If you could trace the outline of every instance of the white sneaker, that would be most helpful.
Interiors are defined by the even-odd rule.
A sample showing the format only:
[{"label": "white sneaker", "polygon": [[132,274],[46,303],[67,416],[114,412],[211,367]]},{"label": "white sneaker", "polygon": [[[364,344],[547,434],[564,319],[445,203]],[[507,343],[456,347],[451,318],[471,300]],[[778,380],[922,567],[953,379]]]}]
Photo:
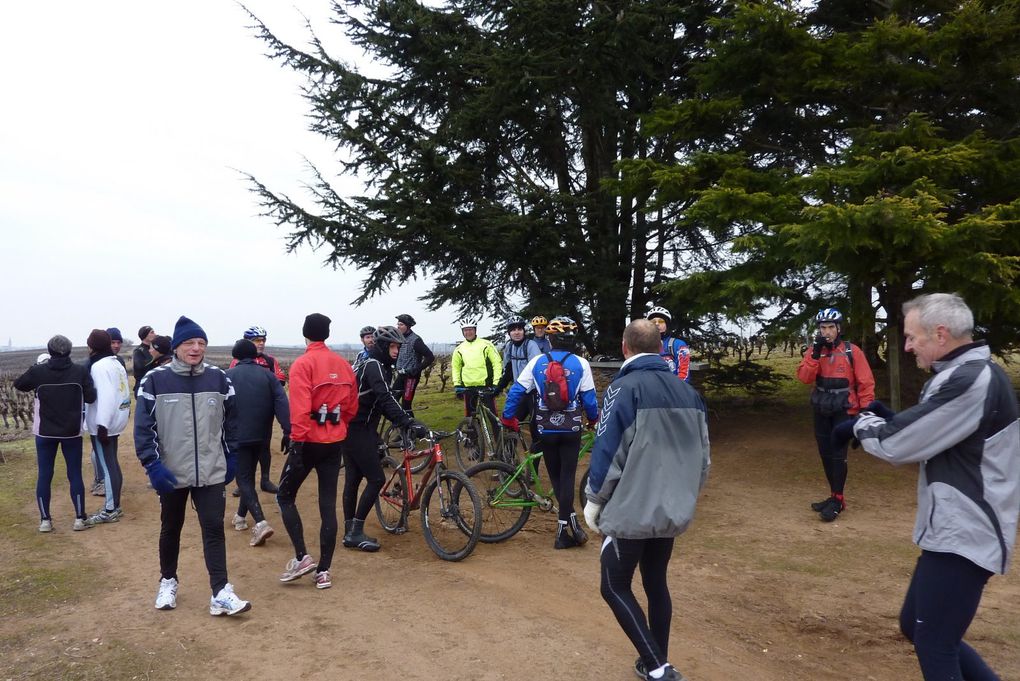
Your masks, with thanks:
[{"label": "white sneaker", "polygon": [[97,482],[93,487],[91,491],[92,496],[103,497],[106,495],[105,488],[105,482]]},{"label": "white sneaker", "polygon": [[287,582],[292,581],[306,574],[317,567],[317,562],[306,553],[299,562],[296,558],[290,559],[285,568],[285,572],[280,577],[280,582]]},{"label": "white sneaker", "polygon": [[251,603],[237,597],[233,590],[233,586],[228,582],[220,591],[217,595],[211,598],[210,605],[210,614],[214,616],[227,615],[235,615],[247,611],[251,609]]},{"label": "white sneaker", "polygon": [[248,529],[249,527],[246,521],[246,518],[240,516],[235,513],[232,520],[232,525],[236,531],[243,531]]},{"label": "white sneaker", "polygon": [[73,525],[73,531],[82,531],[90,529],[91,525],[84,519],[76,518]]},{"label": "white sneaker", "polygon": [[53,531],[53,527],[52,520],[48,519],[43,519],[45,520],[41,520],[39,527],[39,532],[44,533],[48,533]]},{"label": "white sneaker", "polygon": [[274,530],[269,526],[268,521],[265,520],[258,522],[252,530],[252,538],[250,542],[250,547],[261,546],[269,538],[274,535]]},{"label": "white sneaker", "polygon": [[164,579],[160,580],[159,590],[155,602],[155,608],[161,610],[170,610],[176,608],[176,597],[178,586],[178,582],[176,578]]},{"label": "white sneaker", "polygon": [[317,572],[315,576],[315,585],[317,589],[326,589],[332,587],[331,577],[329,571]]}]

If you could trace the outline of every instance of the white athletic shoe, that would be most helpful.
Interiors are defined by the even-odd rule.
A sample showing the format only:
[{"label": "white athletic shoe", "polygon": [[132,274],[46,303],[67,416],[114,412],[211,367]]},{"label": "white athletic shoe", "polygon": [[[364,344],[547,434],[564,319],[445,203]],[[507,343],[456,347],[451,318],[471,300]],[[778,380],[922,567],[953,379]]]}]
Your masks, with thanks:
[{"label": "white athletic shoe", "polygon": [[317,567],[317,562],[306,553],[300,561],[293,558],[288,561],[284,573],[280,577],[280,582],[287,582],[295,580],[311,571]]},{"label": "white athletic shoe", "polygon": [[73,525],[73,531],[83,531],[89,529],[92,527],[87,521],[86,519],[76,518]]},{"label": "white athletic shoe", "polygon": [[232,525],[236,531],[243,531],[249,528],[245,517],[241,517],[235,513],[232,520]]},{"label": "white athletic shoe", "polygon": [[273,536],[274,532],[273,528],[271,528],[266,520],[257,523],[252,530],[252,538],[250,541],[250,546],[254,547],[263,545],[267,539]]},{"label": "white athletic shoe", "polygon": [[52,520],[48,519],[43,519],[45,520],[41,520],[39,527],[39,532],[44,533],[48,533],[53,531],[53,527]]},{"label": "white athletic shoe", "polygon": [[227,615],[236,615],[251,609],[251,603],[237,597],[233,590],[233,586],[228,582],[220,591],[217,595],[211,598],[209,613],[214,616]]},{"label": "white athletic shoe", "polygon": [[164,579],[160,580],[159,590],[155,602],[155,608],[161,610],[171,610],[176,608],[176,598],[178,586],[178,582],[176,578]]}]

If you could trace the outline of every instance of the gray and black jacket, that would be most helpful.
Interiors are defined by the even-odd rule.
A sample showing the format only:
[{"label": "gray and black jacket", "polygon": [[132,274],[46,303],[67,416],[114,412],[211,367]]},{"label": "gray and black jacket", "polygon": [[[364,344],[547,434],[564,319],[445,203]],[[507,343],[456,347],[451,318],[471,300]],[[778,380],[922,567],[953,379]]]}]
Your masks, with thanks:
[{"label": "gray and black jacket", "polygon": [[1004,575],[1011,560],[1020,512],[1020,427],[1015,393],[1005,372],[990,359],[990,350],[982,343],[971,343],[952,352],[933,364],[934,376],[924,385],[919,404],[903,411],[889,421],[865,411],[853,428],[865,451],[894,464],[920,463],[917,491],[918,504],[913,541],[922,549],[959,555],[992,572]]},{"label": "gray and black jacket", "polygon": [[595,502],[603,505],[598,524],[604,535],[615,538],[641,539],[674,537],[684,532],[693,518],[698,495],[706,480],[711,462],[705,404],[699,394],[687,383],[678,380],[658,354],[640,354],[628,359],[605,393],[592,452],[587,493]]},{"label": "gray and black jacket", "polygon": [[226,459],[236,451],[234,389],[227,375],[220,368],[204,363],[195,368],[175,358],[170,363],[151,370],[143,378],[138,390],[134,437],[137,456],[144,466],[158,459],[178,478],[177,488],[198,487],[225,482]]}]

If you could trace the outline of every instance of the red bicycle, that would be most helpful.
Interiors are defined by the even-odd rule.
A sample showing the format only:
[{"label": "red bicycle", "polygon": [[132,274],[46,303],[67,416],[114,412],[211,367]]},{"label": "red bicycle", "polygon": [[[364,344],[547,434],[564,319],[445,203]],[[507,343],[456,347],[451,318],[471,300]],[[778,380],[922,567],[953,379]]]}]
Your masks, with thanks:
[{"label": "red bicycle", "polygon": [[[401,433],[402,461],[386,455],[382,460],[383,467],[390,472],[376,502],[376,512],[383,529],[392,534],[402,534],[407,531],[407,520],[411,510],[420,509],[423,534],[427,544],[442,560],[459,561],[470,555],[479,540],[482,529],[482,510],[480,497],[473,484],[463,473],[446,469],[440,440],[458,435],[457,431],[451,432],[432,431],[426,439],[429,445],[426,449],[415,450],[413,440],[404,429]],[[423,459],[427,461],[421,478],[415,483],[412,472],[421,469],[420,464]]]}]

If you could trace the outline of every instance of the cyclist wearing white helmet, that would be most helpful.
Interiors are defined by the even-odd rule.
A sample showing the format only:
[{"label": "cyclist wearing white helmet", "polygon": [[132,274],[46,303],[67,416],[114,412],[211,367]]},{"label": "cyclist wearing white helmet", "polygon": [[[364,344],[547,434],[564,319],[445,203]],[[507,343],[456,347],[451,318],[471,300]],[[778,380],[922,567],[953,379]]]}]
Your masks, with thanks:
[{"label": "cyclist wearing white helmet", "polygon": [[[255,364],[264,368],[274,374],[282,386],[286,384],[286,376],[275,357],[264,353],[267,337],[266,329],[256,324],[247,328],[243,333],[243,339],[249,340],[255,345],[257,354],[254,361]],[[278,486],[272,481],[270,472],[271,458],[271,438],[266,440],[262,451],[259,456],[260,486],[264,492],[274,494],[278,493]],[[239,486],[235,486],[232,495],[239,498],[241,494]],[[233,358],[228,369],[236,367],[239,363],[238,359]],[[240,511],[247,507],[242,503],[239,512],[242,520],[245,514]],[[235,523],[235,530],[242,524],[246,523]]]},{"label": "cyclist wearing white helmet", "polygon": [[558,523],[554,549],[565,549],[583,545],[588,539],[574,511],[574,489],[581,439],[583,415],[591,426],[598,420],[598,407],[593,376],[588,360],[574,354],[578,329],[577,323],[569,317],[559,316],[552,319],[547,328],[554,350],[534,357],[522,371],[508,394],[501,419],[503,425],[513,430],[519,429],[516,413],[520,402],[533,402],[535,406],[533,424],[538,436],[532,440],[541,448],[558,507]]},{"label": "cyclist wearing white helmet", "polygon": [[659,331],[662,345],[660,355],[670,368],[671,372],[683,381],[690,382],[690,354],[688,344],[681,339],[673,337],[668,330],[671,322],[671,315],[667,309],[657,305],[647,312],[646,318],[655,323]]},{"label": "cyclist wearing white helmet", "polygon": [[435,362],[435,356],[419,335],[411,330],[416,323],[415,319],[409,314],[401,314],[396,317],[396,328],[403,336],[405,341],[401,346],[395,365],[396,377],[394,388],[401,397],[401,407],[413,416],[412,404],[421,373]]},{"label": "cyclist wearing white helmet", "polygon": [[845,508],[844,491],[847,475],[847,446],[835,447],[830,434],[835,426],[854,417],[862,408],[874,400],[875,381],[867,360],[859,347],[841,338],[843,316],[836,308],[826,307],[815,315],[817,334],[810,350],[806,352],[797,370],[797,378],[803,383],[814,386],[811,395],[814,418],[815,439],[831,495],[810,505],[823,521],[830,522],[835,520]]},{"label": "cyclist wearing white helmet", "polygon": [[[483,399],[486,406],[495,414],[495,387],[502,378],[502,359],[492,342],[477,336],[477,323],[473,320],[466,320],[461,323],[461,330],[465,340],[456,347],[451,358],[452,378],[456,395],[464,400],[466,417],[474,414],[479,396]],[[492,422],[493,429],[498,428],[498,423]]]}]

